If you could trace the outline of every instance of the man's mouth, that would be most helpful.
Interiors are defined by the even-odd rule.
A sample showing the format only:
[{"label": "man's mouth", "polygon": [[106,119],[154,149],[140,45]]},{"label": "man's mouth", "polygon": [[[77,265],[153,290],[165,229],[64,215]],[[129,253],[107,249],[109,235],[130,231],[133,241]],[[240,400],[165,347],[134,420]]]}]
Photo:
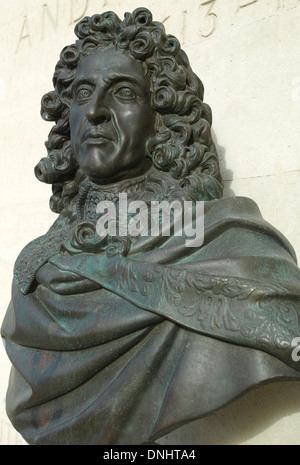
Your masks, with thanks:
[{"label": "man's mouth", "polygon": [[95,129],[93,130],[89,130],[84,136],[84,142],[97,143],[97,142],[101,143],[101,141],[103,141],[112,140],[112,136],[106,132],[101,130]]}]

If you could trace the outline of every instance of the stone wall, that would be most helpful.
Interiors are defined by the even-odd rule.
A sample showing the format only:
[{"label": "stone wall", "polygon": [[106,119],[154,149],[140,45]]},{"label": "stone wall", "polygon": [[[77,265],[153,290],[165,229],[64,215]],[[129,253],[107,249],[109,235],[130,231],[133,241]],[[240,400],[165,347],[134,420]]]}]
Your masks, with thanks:
[{"label": "stone wall", "polygon": [[[2,127],[0,169],[2,175],[0,205],[1,218],[0,271],[2,290],[0,317],[2,321],[10,296],[10,286],[14,261],[22,247],[34,238],[46,231],[56,217],[48,208],[50,187],[35,180],[33,167],[46,153],[44,142],[52,125],[40,119],[40,100],[43,94],[52,89],[52,74],[61,49],[74,41],[74,24],[83,16],[110,10],[115,11],[121,18],[125,12],[144,5],[153,11],[154,19],[164,22],[168,32],[179,38],[190,59],[193,68],[203,81],[206,89],[205,100],[212,108],[214,117],[213,134],[218,148],[225,185],[225,195],[249,196],[257,202],[265,218],[282,232],[290,240],[300,258],[300,240],[299,227],[300,213],[299,190],[300,174],[299,141],[300,85],[299,34],[300,0],[165,0],[122,1],[112,0],[15,0],[1,3],[0,36],[2,64],[0,71],[0,102]],[[184,427],[161,440],[164,444],[300,444],[300,406],[299,385],[284,382],[258,389],[213,416]],[[14,431],[5,415],[4,400],[10,365],[1,345],[0,352],[1,383],[0,388],[0,444],[24,444],[22,438]]]}]

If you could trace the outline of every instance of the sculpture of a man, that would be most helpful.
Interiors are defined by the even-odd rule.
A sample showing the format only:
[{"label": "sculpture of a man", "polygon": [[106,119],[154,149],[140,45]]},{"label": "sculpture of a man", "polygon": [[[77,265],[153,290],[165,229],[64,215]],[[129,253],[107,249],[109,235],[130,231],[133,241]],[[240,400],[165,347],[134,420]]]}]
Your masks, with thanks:
[{"label": "sculpture of a man", "polygon": [[[167,35],[162,24],[154,21],[148,9],[139,8],[121,20],[112,12],[86,17],[76,25],[77,42],[63,49],[54,74],[54,90],[42,98],[42,117],[55,123],[46,142],[48,154],[36,167],[36,177],[54,187],[49,206],[60,215],[48,232],[25,247],[15,265],[12,300],[2,326],[2,335],[13,366],[7,397],[7,412],[14,426],[30,444],[140,444],[152,441],[183,424],[211,413],[259,384],[279,379],[299,380],[299,364],[292,358],[293,341],[299,334],[299,271],[293,249],[282,235],[263,220],[255,203],[246,198],[222,199],[222,183],[216,150],[211,137],[211,110],[203,101],[203,85],[194,73],[177,39]],[[120,192],[139,207],[160,201],[195,204],[204,201],[204,242],[196,247],[186,247],[187,233],[177,234],[171,229],[170,234],[151,235],[133,228],[121,235],[119,226],[114,234],[99,235],[100,204],[120,206]],[[189,227],[194,231],[195,218],[191,214]],[[137,220],[129,210],[125,221]]]}]

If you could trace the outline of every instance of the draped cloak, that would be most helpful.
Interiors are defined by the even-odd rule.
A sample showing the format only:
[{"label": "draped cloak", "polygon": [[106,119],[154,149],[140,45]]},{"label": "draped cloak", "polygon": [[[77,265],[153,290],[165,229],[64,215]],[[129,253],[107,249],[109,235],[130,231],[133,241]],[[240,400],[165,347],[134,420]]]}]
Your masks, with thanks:
[{"label": "draped cloak", "polygon": [[[185,237],[138,237],[127,254],[119,253],[118,244],[97,252],[87,250],[72,254],[60,245],[74,234],[74,225],[65,220],[25,248],[17,261],[12,288],[12,298],[3,323],[1,332],[12,367],[7,395],[7,412],[11,422],[29,444],[53,445],[78,444],[140,444],[153,441],[183,424],[210,414],[260,384],[277,380],[300,380],[299,364],[293,356],[295,338],[300,336],[300,272],[293,249],[284,237],[263,219],[256,204],[247,198],[236,197],[205,202],[205,232],[202,247],[186,247]],[[64,292],[58,277],[71,272],[75,291]],[[85,213],[90,202],[85,193]]]}]

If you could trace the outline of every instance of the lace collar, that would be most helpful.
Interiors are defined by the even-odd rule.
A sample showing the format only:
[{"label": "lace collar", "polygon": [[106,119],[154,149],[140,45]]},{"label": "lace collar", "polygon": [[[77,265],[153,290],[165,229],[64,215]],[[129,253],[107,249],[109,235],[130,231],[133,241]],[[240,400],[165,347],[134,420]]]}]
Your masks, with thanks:
[{"label": "lace collar", "polygon": [[99,202],[107,200],[110,201],[117,202],[119,198],[119,193],[125,193],[131,198],[136,194],[141,193],[144,188],[146,179],[146,175],[145,175],[134,178],[107,185],[99,185],[86,178],[80,185],[77,200],[77,220],[88,220],[95,221],[97,218],[96,208]]}]

